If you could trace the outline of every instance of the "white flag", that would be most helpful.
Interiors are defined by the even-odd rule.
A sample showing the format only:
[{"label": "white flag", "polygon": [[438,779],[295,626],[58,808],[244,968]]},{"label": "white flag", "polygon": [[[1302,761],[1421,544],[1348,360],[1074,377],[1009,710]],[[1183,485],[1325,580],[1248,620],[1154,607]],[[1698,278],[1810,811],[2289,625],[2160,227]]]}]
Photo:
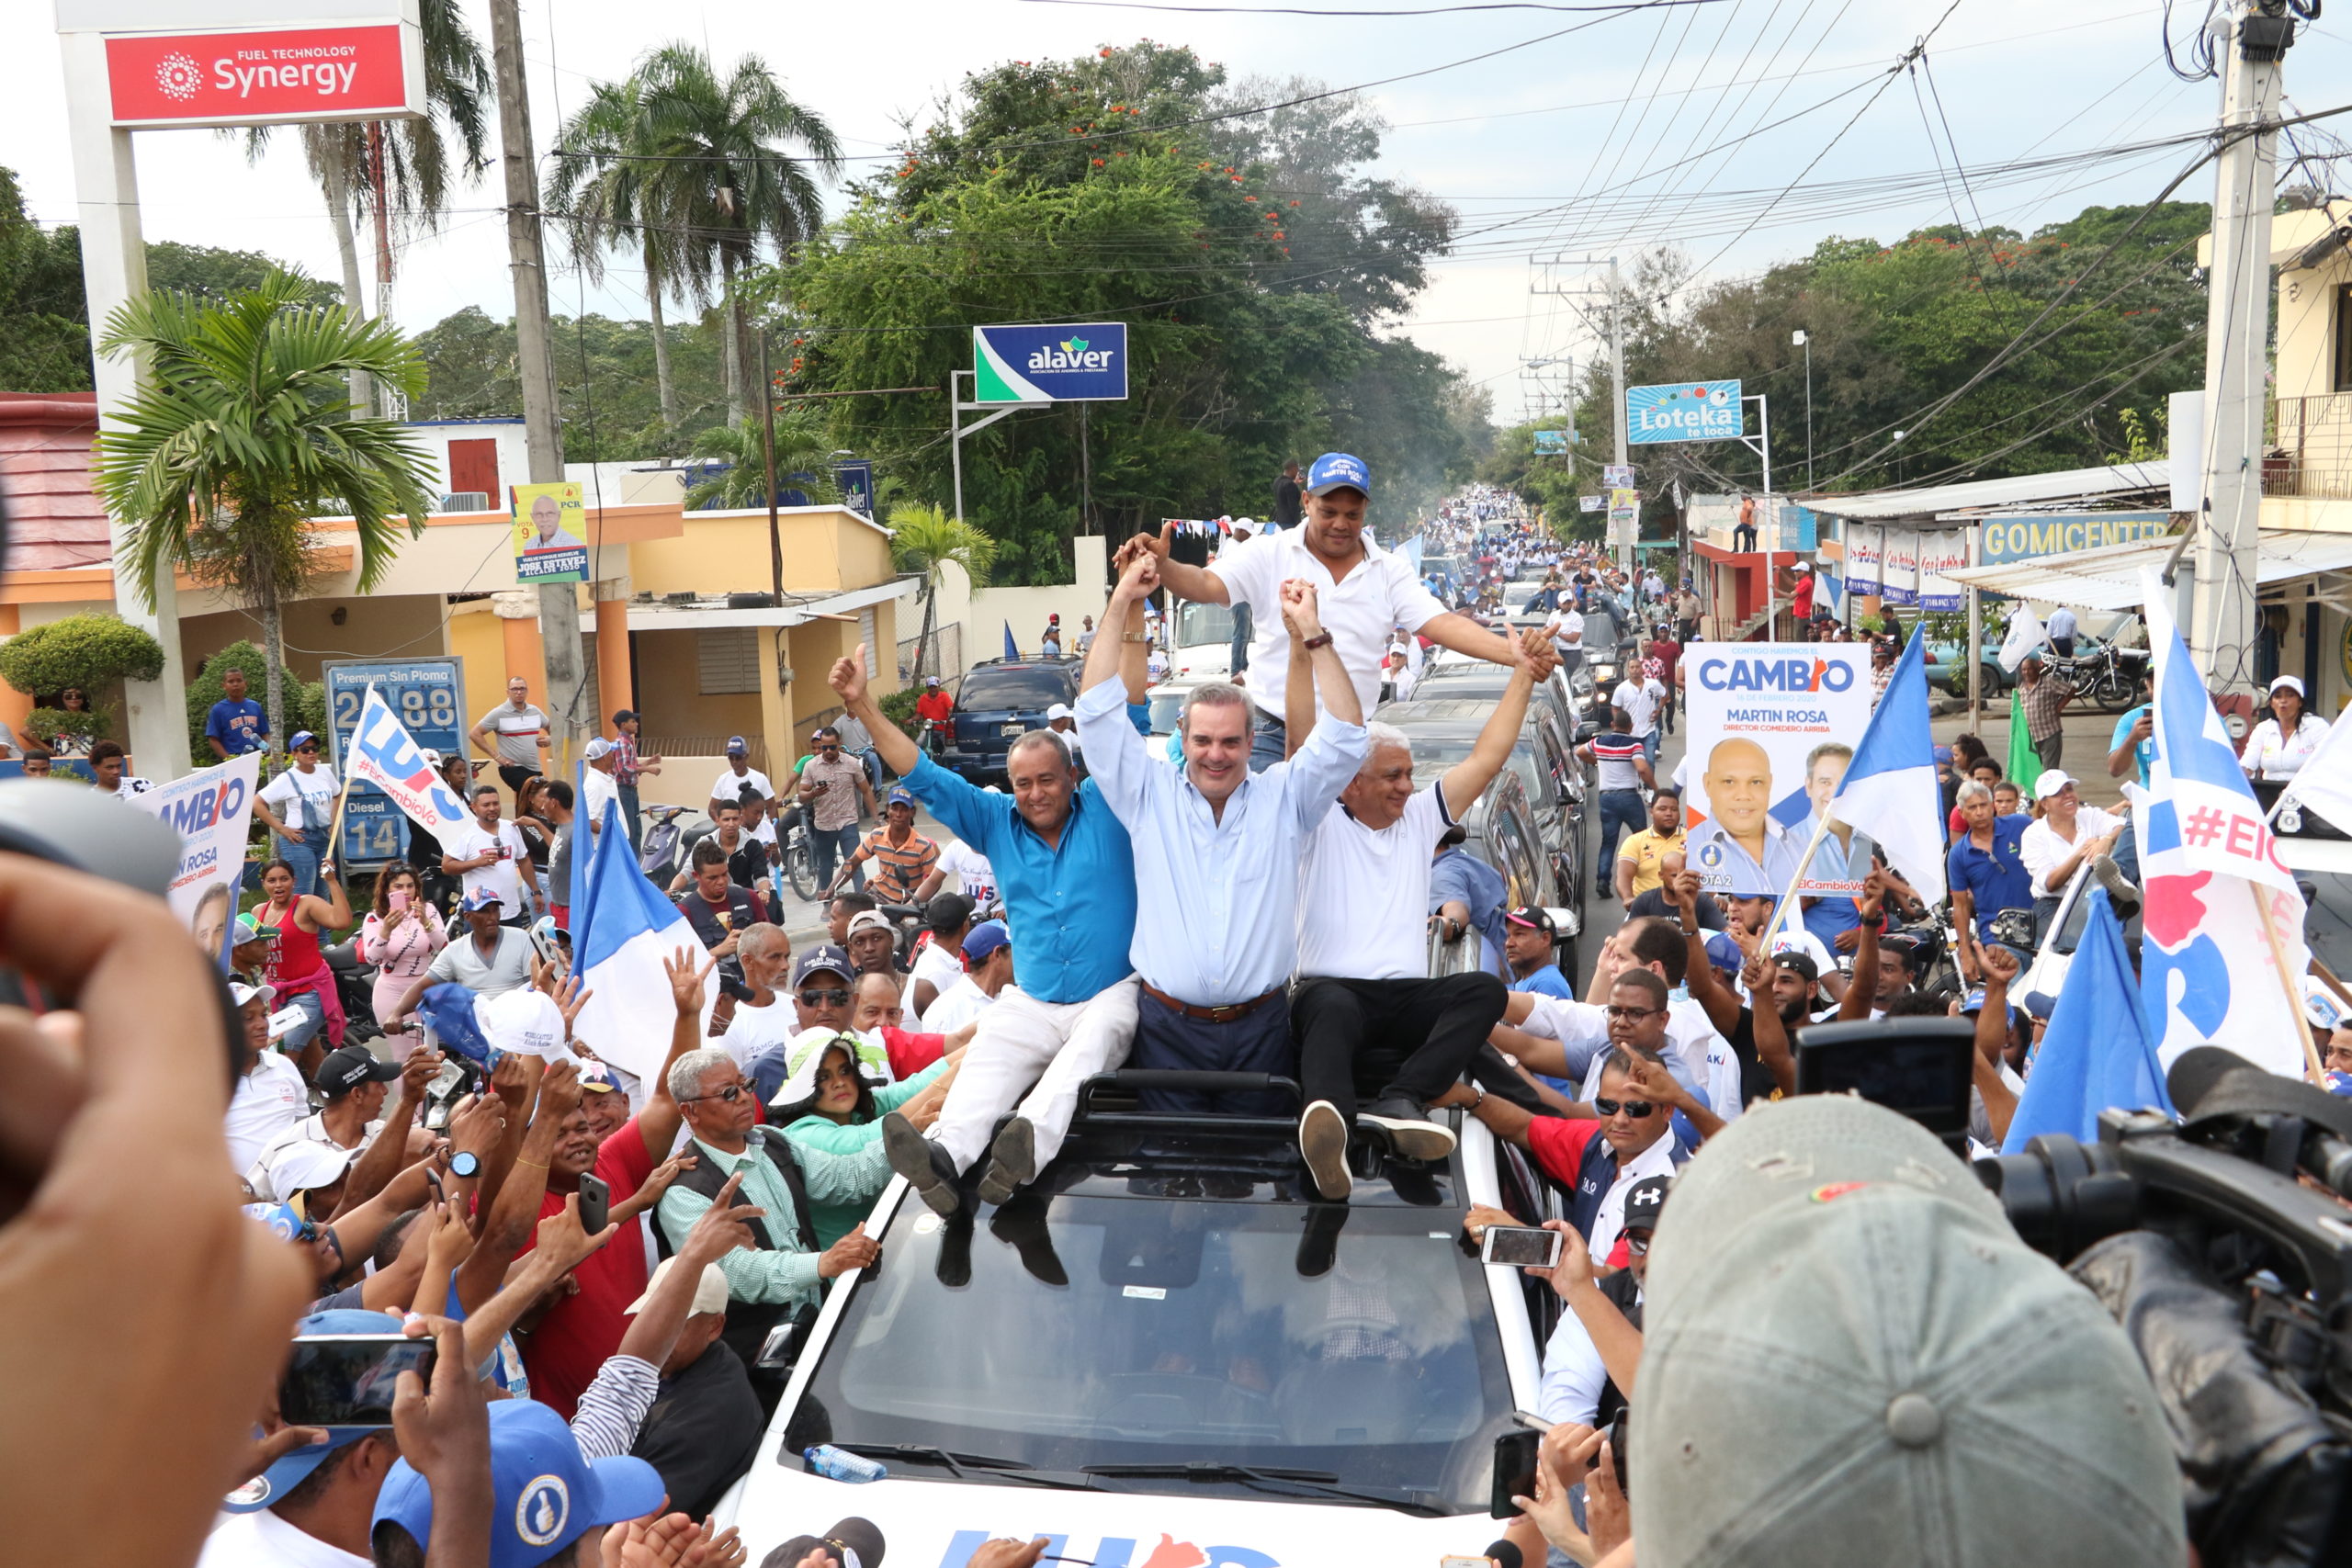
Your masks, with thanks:
[{"label": "white flag", "polygon": [[464,829],[472,820],[466,805],[432,769],[424,753],[371,683],[344,761],[348,780],[374,783],[417,825],[443,840]]},{"label": "white flag", "polygon": [[2311,806],[2339,829],[2352,830],[2352,720],[2339,718],[2321,743],[2281,791],[2277,810],[2283,820],[2291,803]]},{"label": "white flag", "polygon": [[2026,604],[2019,603],[2012,613],[2004,641],[1998,654],[1998,661],[2005,671],[2014,673],[2027,655],[2044,646],[2048,639],[2046,629],[2041,620]]}]

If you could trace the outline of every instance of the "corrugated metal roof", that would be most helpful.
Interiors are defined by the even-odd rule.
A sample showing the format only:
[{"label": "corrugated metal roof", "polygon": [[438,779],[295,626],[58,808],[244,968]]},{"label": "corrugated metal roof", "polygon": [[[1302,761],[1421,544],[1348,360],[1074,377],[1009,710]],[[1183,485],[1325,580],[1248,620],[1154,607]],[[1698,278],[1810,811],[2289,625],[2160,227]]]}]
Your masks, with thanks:
[{"label": "corrugated metal roof", "polygon": [[[2064,604],[2081,609],[2118,612],[2138,608],[2142,602],[2142,572],[2148,568],[2160,570],[2179,540],[2167,537],[2058,556],[1948,571],[1949,580],[2007,596]],[[2317,573],[2352,570],[2352,535],[2265,529],[2259,535],[2257,582],[2262,587]]]},{"label": "corrugated metal roof", "polygon": [[90,484],[92,446],[97,431],[96,393],[0,394],[0,484],[6,487],[8,510],[8,569],[15,571],[49,570],[106,565],[112,558],[106,510]]},{"label": "corrugated metal roof", "polygon": [[1855,520],[1875,521],[1943,516],[1957,513],[1982,513],[2046,503],[2071,503],[2105,499],[2142,491],[2169,491],[2170,462],[2159,460],[1965,482],[1951,485],[1808,498],[1800,502],[1816,513]]}]

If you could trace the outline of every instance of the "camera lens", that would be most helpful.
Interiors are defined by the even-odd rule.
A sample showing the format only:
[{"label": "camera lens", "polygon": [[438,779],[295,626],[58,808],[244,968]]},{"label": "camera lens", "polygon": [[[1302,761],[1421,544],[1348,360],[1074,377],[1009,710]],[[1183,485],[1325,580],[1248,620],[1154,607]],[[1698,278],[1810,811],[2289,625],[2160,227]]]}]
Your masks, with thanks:
[{"label": "camera lens", "polygon": [[2096,1242],[2139,1224],[2137,1190],[2111,1148],[2105,1144],[2086,1145],[2065,1135],[2051,1134],[2030,1139],[2024,1153],[1977,1163],[1975,1168],[1987,1187],[1999,1196],[2008,1218],[2027,1245],[2062,1263],[2068,1262]]}]

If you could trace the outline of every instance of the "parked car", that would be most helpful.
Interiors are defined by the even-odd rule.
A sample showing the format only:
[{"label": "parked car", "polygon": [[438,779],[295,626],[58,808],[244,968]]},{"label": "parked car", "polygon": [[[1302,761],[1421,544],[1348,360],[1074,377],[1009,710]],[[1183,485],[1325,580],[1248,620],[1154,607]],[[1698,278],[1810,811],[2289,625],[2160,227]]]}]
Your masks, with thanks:
[{"label": "parked car", "polygon": [[[1535,904],[1553,909],[1564,973],[1574,974],[1583,910],[1573,894],[1587,849],[1586,797],[1582,770],[1549,719],[1532,711],[1507,766],[1463,821],[1472,852],[1501,872],[1512,886],[1511,902]],[[1453,698],[1384,704],[1373,716],[1406,733],[1413,747],[1415,784],[1426,786],[1469,755],[1492,709],[1492,701]]]},{"label": "parked car", "polygon": [[1078,663],[1069,660],[988,660],[970,669],[958,688],[948,743],[936,756],[937,761],[975,784],[1001,783],[1006,777],[1006,756],[1012,741],[1028,730],[1046,727],[1046,711],[1055,704],[1075,704],[1079,693]]},{"label": "parked car", "polygon": [[1230,679],[1234,613],[1229,605],[1186,600],[1178,604],[1170,626],[1168,655],[1171,680],[1194,682]]},{"label": "parked car", "polygon": [[[1448,651],[1430,660],[1411,691],[1415,701],[1468,699],[1489,705],[1501,696],[1513,672],[1507,667]],[[1580,743],[1579,728],[1589,721],[1593,687],[1589,671],[1581,666],[1571,675],[1557,672],[1532,695],[1531,711],[1544,713],[1554,727],[1565,751]]]},{"label": "parked car", "polygon": [[[1931,638],[1927,645],[1927,679],[1929,684],[1962,700],[1968,695],[1966,646]],[[1984,695],[1989,699],[2007,691],[2016,679],[2002,669],[1997,660],[1998,643],[1988,639],[1983,649],[1981,681]]]}]

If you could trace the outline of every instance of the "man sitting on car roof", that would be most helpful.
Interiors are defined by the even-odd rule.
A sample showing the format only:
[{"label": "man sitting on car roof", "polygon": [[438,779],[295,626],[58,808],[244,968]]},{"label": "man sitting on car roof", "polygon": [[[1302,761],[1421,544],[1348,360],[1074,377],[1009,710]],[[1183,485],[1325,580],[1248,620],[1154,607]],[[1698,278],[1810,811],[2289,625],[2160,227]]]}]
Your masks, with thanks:
[{"label": "man sitting on car roof", "polygon": [[[1408,1158],[1442,1159],[1454,1145],[1452,1131],[1427,1119],[1426,1104],[1458,1081],[1504,1010],[1501,979],[1485,970],[1429,976],[1425,921],[1435,843],[1471,807],[1507,762],[1518,739],[1534,682],[1548,677],[1555,660],[1540,627],[1521,639],[1521,662],[1468,756],[1424,790],[1415,791],[1409,737],[1393,726],[1374,723],[1358,772],[1307,837],[1299,884],[1297,987],[1291,1001],[1306,1106],[1299,1123],[1300,1151],[1323,1198],[1343,1200],[1352,1186],[1345,1152],[1353,1128],[1368,1125]],[[1306,698],[1293,686],[1294,735],[1307,729]],[[1358,1111],[1359,1085],[1368,1086],[1372,1102]]]},{"label": "man sitting on car roof", "polygon": [[[865,722],[884,760],[939,821],[987,859],[1019,942],[1019,975],[983,1012],[955,1084],[927,1135],[896,1111],[884,1118],[884,1146],[890,1165],[936,1213],[951,1216],[962,1209],[961,1178],[985,1151],[991,1156],[978,1190],[985,1201],[1001,1204],[1056,1156],[1086,1078],[1124,1062],[1136,1029],[1136,987],[1127,949],[1137,906],[1129,836],[1091,780],[1080,784],[1069,750],[1049,730],[1032,731],[1017,739],[1005,755],[1011,795],[980,789],[942,767],[883,716],[867,691],[864,648],[835,663],[829,679],[846,708]],[[1140,700],[1145,689],[1140,640],[1097,641],[1097,649],[1113,649],[1130,699]],[[1107,625],[1131,626],[1124,605]],[[1139,612],[1130,633],[1141,635]]]}]

